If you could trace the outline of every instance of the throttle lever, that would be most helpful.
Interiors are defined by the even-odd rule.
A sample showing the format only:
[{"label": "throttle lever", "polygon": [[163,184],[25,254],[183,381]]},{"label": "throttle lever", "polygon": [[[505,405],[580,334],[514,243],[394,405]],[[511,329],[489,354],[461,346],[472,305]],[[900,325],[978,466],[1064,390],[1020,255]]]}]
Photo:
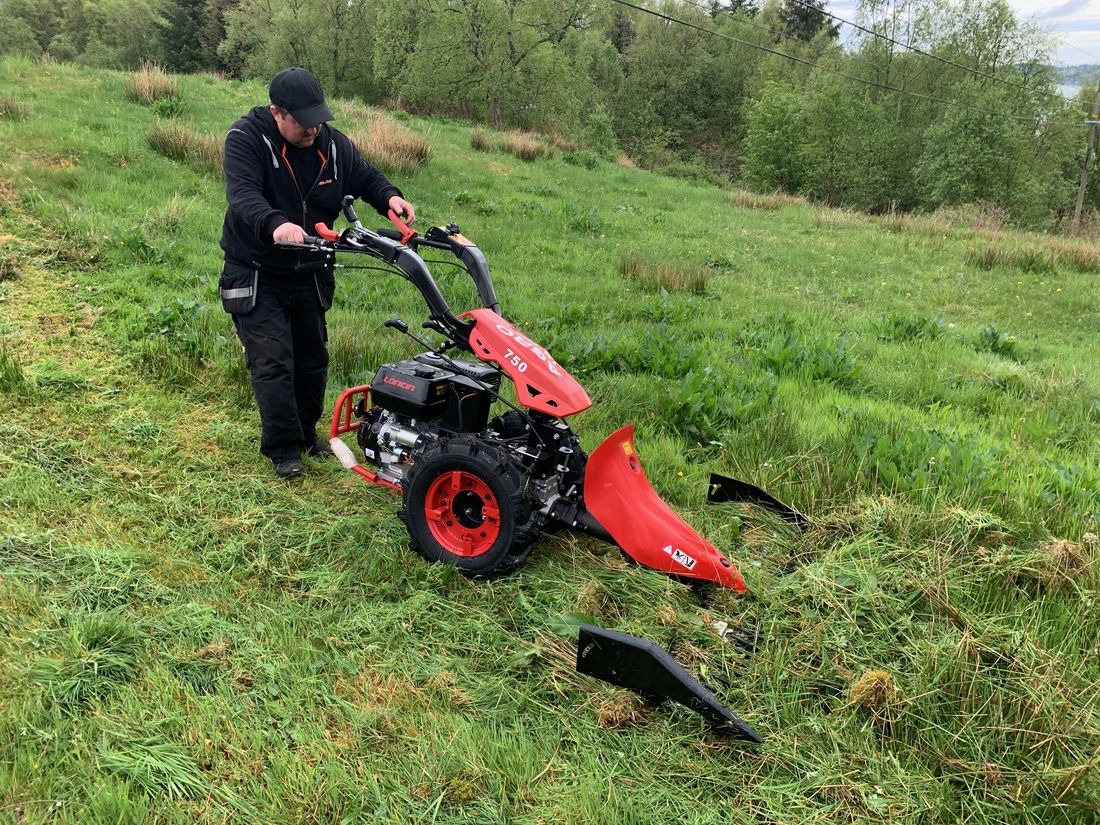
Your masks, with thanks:
[{"label": "throttle lever", "polygon": [[345,195],[342,201],[342,211],[345,217],[350,223],[354,224],[358,223],[358,218],[353,206],[354,196],[352,195]]}]

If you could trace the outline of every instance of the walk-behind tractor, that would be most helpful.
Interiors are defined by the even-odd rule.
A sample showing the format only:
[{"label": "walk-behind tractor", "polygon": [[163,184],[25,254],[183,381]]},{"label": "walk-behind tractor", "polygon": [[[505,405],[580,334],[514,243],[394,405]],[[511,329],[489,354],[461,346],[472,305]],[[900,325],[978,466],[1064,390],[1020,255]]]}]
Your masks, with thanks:
[{"label": "walk-behind tractor", "polygon": [[[616,545],[636,562],[694,584],[745,590],[744,580],[727,557],[682,520],[651,488],[635,451],[632,423],[614,432],[589,456],[565,420],[592,405],[586,391],[543,349],[503,317],[484,255],[453,224],[418,235],[391,212],[389,216],[396,229],[367,230],[358,220],[348,196],[342,209],[350,225],[339,233],[319,223],[303,243],[283,245],[322,254],[332,263],[337,253],[362,254],[378,260],[383,267],[334,264],[346,269],[388,269],[416,285],[428,306],[428,320],[421,326],[442,336],[442,343],[434,347],[410,331],[404,320],[389,320],[384,325],[407,335],[428,350],[409,359],[381,365],[370,384],[346,389],[337,399],[331,420],[330,443],[341,463],[368,482],[393,489],[403,495],[399,516],[408,528],[411,547],[428,560],[452,564],[471,577],[485,578],[510,572],[525,562],[540,531],[577,530]],[[763,739],[653,642],[584,624],[578,632],[577,671],[635,691],[653,705],[673,700],[700,713],[719,731],[753,743]],[[483,306],[455,316],[417,250],[429,248],[452,254],[473,281]],[[771,508],[790,521],[803,522],[803,516],[752,484],[712,474],[708,502],[742,501]],[[514,383],[516,404],[501,392],[502,374]],[[341,436],[354,432],[363,462]],[[455,349],[472,355],[476,360],[448,355]]]},{"label": "walk-behind tractor", "polygon": [[[321,224],[298,248],[327,252],[364,254],[380,261],[415,285],[427,303],[429,319],[422,326],[442,336],[442,343],[432,348],[398,319],[384,324],[409,336],[428,350],[414,357],[380,366],[370,384],[347,389],[337,399],[329,431],[333,450],[344,465],[370,483],[391,488],[403,495],[399,516],[408,528],[411,547],[428,560],[450,563],[472,577],[490,577],[513,571],[525,561],[540,530],[573,529],[617,545],[638,563],[691,582],[711,582],[740,591],[746,586],[731,560],[676,515],[650,486],[634,448],[633,425],[623,426],[587,456],[566,420],[593,403],[581,385],[547,352],[503,317],[483,253],[452,225],[417,234],[391,213],[396,230],[370,231],[359,222],[348,197],[342,210],[350,225],[338,233]],[[424,247],[452,254],[473,280],[483,306],[455,316],[418,251]],[[753,486],[715,476],[711,498],[765,501],[767,494]],[[501,392],[502,374],[515,383],[515,405]],[[362,462],[340,436],[353,432],[364,458]],[[448,355],[455,349],[472,355],[477,361]]]}]

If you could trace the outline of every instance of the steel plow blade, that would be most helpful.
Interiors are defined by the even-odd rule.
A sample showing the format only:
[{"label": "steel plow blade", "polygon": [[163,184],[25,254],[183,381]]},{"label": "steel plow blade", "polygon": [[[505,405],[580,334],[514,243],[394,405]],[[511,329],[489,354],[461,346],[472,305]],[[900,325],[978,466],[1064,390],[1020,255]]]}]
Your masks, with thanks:
[{"label": "steel plow blade", "polygon": [[625,553],[642,565],[684,578],[711,581],[739,591],[746,591],[746,586],[735,566],[713,545],[701,536],[667,505],[653,489],[648,480],[634,449],[634,424],[629,424],[609,436],[589,457],[584,480],[584,502],[587,509],[603,526]]}]

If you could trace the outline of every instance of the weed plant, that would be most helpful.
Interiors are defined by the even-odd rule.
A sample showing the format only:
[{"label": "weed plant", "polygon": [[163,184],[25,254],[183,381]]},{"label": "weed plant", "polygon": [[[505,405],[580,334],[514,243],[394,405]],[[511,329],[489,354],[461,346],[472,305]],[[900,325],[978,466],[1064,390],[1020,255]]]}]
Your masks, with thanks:
[{"label": "weed plant", "polygon": [[[570,420],[588,452],[625,423],[635,422],[637,453],[655,490],[739,565],[753,595],[705,594],[625,561],[615,548],[566,532],[540,538],[529,565],[502,580],[477,583],[411,555],[391,492],[362,484],[335,462],[307,459],[308,476],[295,488],[279,482],[257,449],[258,423],[240,347],[216,297],[224,184],[184,152],[170,163],[141,136],[158,125],[150,105],[127,98],[129,74],[4,58],[0,82],[35,104],[27,120],[0,119],[0,136],[22,149],[7,158],[0,190],[0,235],[14,265],[0,304],[0,656],[0,817],[22,822],[686,822],[1094,823],[1100,808],[1100,580],[1100,381],[1094,275],[1086,243],[1002,231],[968,213],[884,219],[739,195],[601,161],[591,168],[542,155],[529,161],[474,149],[465,123],[393,119],[431,147],[428,174],[392,173],[427,225],[454,220],[487,254],[504,312],[582,382],[595,404]],[[767,738],[760,748],[729,741],[680,706],[649,707],[630,694],[575,673],[575,625],[581,619],[657,641]],[[399,276],[345,270],[329,320],[330,397],[419,348],[382,327],[387,318],[424,319],[423,301]],[[174,77],[194,135],[216,135],[267,94],[260,84]],[[754,507],[704,504],[710,471],[758,483],[811,517],[805,533]],[[431,265],[455,310],[473,307],[477,295],[463,273]],[[1052,254],[1051,270],[971,255],[991,246]],[[755,638],[751,655],[723,640],[717,621]],[[341,119],[365,123],[366,109],[335,101]]]}]

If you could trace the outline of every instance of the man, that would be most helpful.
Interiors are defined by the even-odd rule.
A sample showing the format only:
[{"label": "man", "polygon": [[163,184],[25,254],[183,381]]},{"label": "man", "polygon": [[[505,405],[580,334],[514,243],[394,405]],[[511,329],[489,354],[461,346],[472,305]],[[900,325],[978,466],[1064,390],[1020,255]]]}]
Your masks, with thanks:
[{"label": "man", "polygon": [[228,203],[221,242],[225,255],[219,288],[224,309],[231,314],[245,352],[261,422],[260,451],[273,462],[276,474],[283,479],[299,478],[306,471],[301,456],[332,453],[326,441],[319,441],[315,428],[323,412],[328,363],[326,317],[336,287],[330,254],[283,248],[276,244],[302,241],[320,220],[331,227],[346,194],[362,199],[384,215],[391,209],[411,224],[415,219],[414,208],[383,174],[364,161],[349,138],[327,124],[333,117],[316,76],[303,68],[288,68],[274,76],[269,88],[270,106],[254,107],[228,130],[223,161]]}]

